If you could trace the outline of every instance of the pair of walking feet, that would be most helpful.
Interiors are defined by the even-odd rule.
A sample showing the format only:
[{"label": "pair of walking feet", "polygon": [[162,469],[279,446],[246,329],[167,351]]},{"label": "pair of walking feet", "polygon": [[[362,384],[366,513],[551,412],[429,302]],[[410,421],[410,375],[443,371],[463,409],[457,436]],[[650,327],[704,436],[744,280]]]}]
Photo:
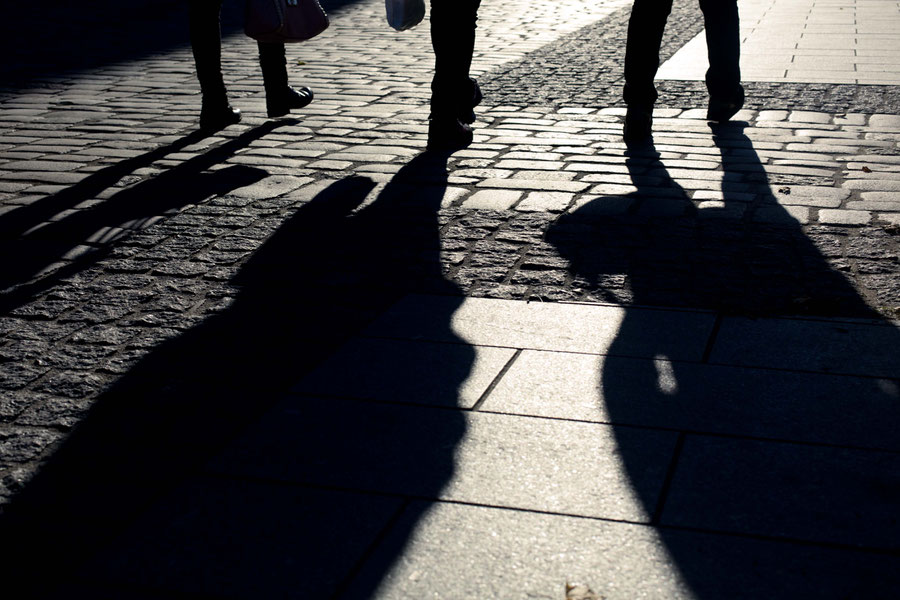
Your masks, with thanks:
[{"label": "pair of walking feet", "polygon": [[[626,114],[623,132],[624,141],[629,145],[638,145],[648,143],[652,136],[652,107],[648,108],[629,106]],[[707,113],[707,120],[722,123],[731,119],[743,107],[743,99],[736,101],[727,101],[710,97]]]},{"label": "pair of walking feet", "polygon": [[[206,131],[216,131],[233,124],[237,123],[242,119],[240,110],[231,106],[228,102],[227,97],[223,96],[217,99],[203,99],[200,118],[200,129]],[[270,118],[280,117],[288,114],[291,110],[306,107],[313,99],[313,91],[307,87],[294,88],[289,85],[277,92],[272,93],[267,92],[266,98],[267,114]]]},{"label": "pair of walking feet", "polygon": [[429,124],[427,150],[457,150],[467,147],[472,143],[474,134],[471,125],[477,119],[473,109],[482,102],[483,97],[480,87],[474,78],[470,78],[472,93],[470,97],[466,94],[467,99],[457,106],[455,110],[439,111],[433,110],[429,118]]}]

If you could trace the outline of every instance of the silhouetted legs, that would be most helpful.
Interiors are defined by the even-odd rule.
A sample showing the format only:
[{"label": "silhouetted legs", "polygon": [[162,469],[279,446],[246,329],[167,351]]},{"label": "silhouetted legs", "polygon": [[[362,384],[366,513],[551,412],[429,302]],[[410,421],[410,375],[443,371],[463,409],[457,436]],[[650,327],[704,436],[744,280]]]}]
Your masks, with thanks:
[{"label": "silhouetted legs", "polygon": [[220,18],[221,0],[189,0],[189,17],[190,39],[196,67],[197,74],[204,100],[204,104],[227,104],[226,90],[221,71],[221,41]]},{"label": "silhouetted legs", "polygon": [[[189,15],[190,39],[203,99],[201,114],[201,129],[216,129],[240,121],[240,111],[229,106],[221,69],[221,32],[220,17],[222,0],[189,0]],[[284,115],[294,108],[300,108],[308,104],[313,98],[312,91],[305,87],[295,90],[288,85],[285,48],[283,43],[257,42],[266,95],[268,116],[275,117]]]},{"label": "silhouetted legs", "polygon": [[274,43],[258,42],[260,62],[266,94],[267,116],[272,117],[279,117],[288,114],[291,109],[299,109],[310,103],[313,98],[313,91],[307,87],[294,88],[289,85],[286,61],[285,47],[283,43]]},{"label": "silhouetted legs", "polygon": [[[709,65],[705,78],[710,97],[710,109],[711,113],[718,109],[713,104],[727,104],[736,107],[734,111],[727,115],[717,114],[708,115],[712,120],[723,121],[731,117],[744,103],[744,90],[740,83],[741,76],[740,67],[740,43],[739,18],[737,2],[733,0],[700,0],[700,6],[704,15]],[[722,106],[717,110],[725,110]]]},{"label": "silhouetted legs", "polygon": [[672,0],[635,0],[633,5],[628,27],[624,73],[625,77],[624,97],[626,105],[651,110],[658,96],[653,82],[659,66],[659,55],[663,34],[672,5]]},{"label": "silhouetted legs", "polygon": [[[659,66],[661,43],[667,20],[672,8],[672,0],[635,0],[629,22],[625,62],[625,81],[624,98],[630,112],[626,119],[625,141],[637,141],[650,135],[652,109],[658,96],[653,82]],[[709,51],[709,67],[706,74],[706,82],[710,97],[708,118],[720,121],[729,119],[743,104],[744,92],[740,82],[740,42],[737,0],[700,0],[699,4],[703,14]]]},{"label": "silhouetted legs", "polygon": [[431,120],[429,127],[429,148],[457,148],[470,144],[472,139],[472,129],[468,126],[476,119],[472,110],[481,100],[481,93],[476,81],[469,76],[474,48],[477,16],[480,0],[431,0],[431,33],[435,59],[435,70],[432,83]]}]

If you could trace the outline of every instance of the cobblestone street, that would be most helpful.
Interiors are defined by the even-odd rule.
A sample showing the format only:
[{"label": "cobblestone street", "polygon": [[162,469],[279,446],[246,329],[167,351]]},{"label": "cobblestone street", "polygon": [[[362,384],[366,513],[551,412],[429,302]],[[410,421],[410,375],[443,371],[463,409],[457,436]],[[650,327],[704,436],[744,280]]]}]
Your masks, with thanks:
[{"label": "cobblestone street", "polygon": [[[102,24],[61,6],[45,23],[41,8],[22,7],[22,39],[5,30],[3,51],[17,56],[0,69],[0,535],[7,554],[0,581],[17,598],[566,598],[566,583],[585,583],[601,598],[896,598],[900,592],[900,268],[900,28],[900,4],[887,0],[740,0],[747,103],[729,124],[707,122],[702,19],[696,1],[676,0],[664,41],[652,147],[628,149],[623,141],[622,71],[629,0],[483,0],[472,72],[484,89],[472,146],[452,154],[425,152],[433,58],[427,21],[400,34],[388,28],[381,0],[332,0],[329,30],[309,42],[287,46],[291,83],[315,89],[315,102],[283,119],[268,119],[255,42],[241,34],[239,6],[225,7],[222,71],[242,121],[210,136],[197,131],[200,101],[183,2],[159,2],[140,26],[125,6],[106,13]],[[45,34],[24,43],[32,24]]]}]

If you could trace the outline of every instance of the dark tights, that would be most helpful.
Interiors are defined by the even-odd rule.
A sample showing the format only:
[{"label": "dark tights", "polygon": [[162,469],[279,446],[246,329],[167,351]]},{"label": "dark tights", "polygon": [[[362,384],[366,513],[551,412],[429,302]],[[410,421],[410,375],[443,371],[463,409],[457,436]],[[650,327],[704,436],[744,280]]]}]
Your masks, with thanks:
[{"label": "dark tights", "polygon": [[433,115],[455,114],[459,106],[472,98],[473,88],[468,76],[474,50],[477,11],[481,0],[431,0],[431,33],[435,59],[435,69],[432,84],[432,95],[431,106]]},{"label": "dark tights", "polygon": [[[189,0],[189,15],[190,39],[196,66],[197,74],[205,102],[216,103],[227,103],[226,91],[221,70],[221,32],[220,17],[222,0]],[[266,90],[280,90],[288,85],[284,44],[258,42],[259,56]]]}]

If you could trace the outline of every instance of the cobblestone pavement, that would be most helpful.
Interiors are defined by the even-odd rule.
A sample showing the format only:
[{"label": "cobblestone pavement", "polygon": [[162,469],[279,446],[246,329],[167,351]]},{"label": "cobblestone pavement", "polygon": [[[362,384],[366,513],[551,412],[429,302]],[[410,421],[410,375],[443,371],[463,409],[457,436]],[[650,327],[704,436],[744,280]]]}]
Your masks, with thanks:
[{"label": "cobblestone pavement", "polygon": [[[237,34],[226,39],[224,66],[233,103],[246,115],[242,123],[208,138],[194,132],[199,102],[190,53],[183,43],[133,59],[29,78],[23,71],[0,91],[0,247],[4,266],[0,279],[0,499],[18,499],[40,539],[59,539],[46,559],[82,548],[85,555],[153,499],[269,407],[284,390],[394,301],[410,292],[550,302],[569,301],[709,309],[721,314],[822,316],[883,321],[900,315],[898,239],[900,232],[900,95],[897,87],[835,84],[749,83],[747,108],[730,124],[711,128],[704,118],[705,90],[695,81],[662,81],[654,148],[627,152],[622,140],[621,65],[628,1],[484,2],[473,69],[486,91],[473,146],[450,156],[424,156],[431,59],[427,25],[398,34],[384,25],[381,2],[341,2],[325,35],[289,49],[293,82],[313,86],[317,101],[286,120],[264,120],[264,99],[253,43]],[[670,56],[701,30],[693,2],[678,1],[663,54]],[[183,9],[166,3],[155,19],[173,31]],[[58,495],[47,513],[47,489]]]}]

